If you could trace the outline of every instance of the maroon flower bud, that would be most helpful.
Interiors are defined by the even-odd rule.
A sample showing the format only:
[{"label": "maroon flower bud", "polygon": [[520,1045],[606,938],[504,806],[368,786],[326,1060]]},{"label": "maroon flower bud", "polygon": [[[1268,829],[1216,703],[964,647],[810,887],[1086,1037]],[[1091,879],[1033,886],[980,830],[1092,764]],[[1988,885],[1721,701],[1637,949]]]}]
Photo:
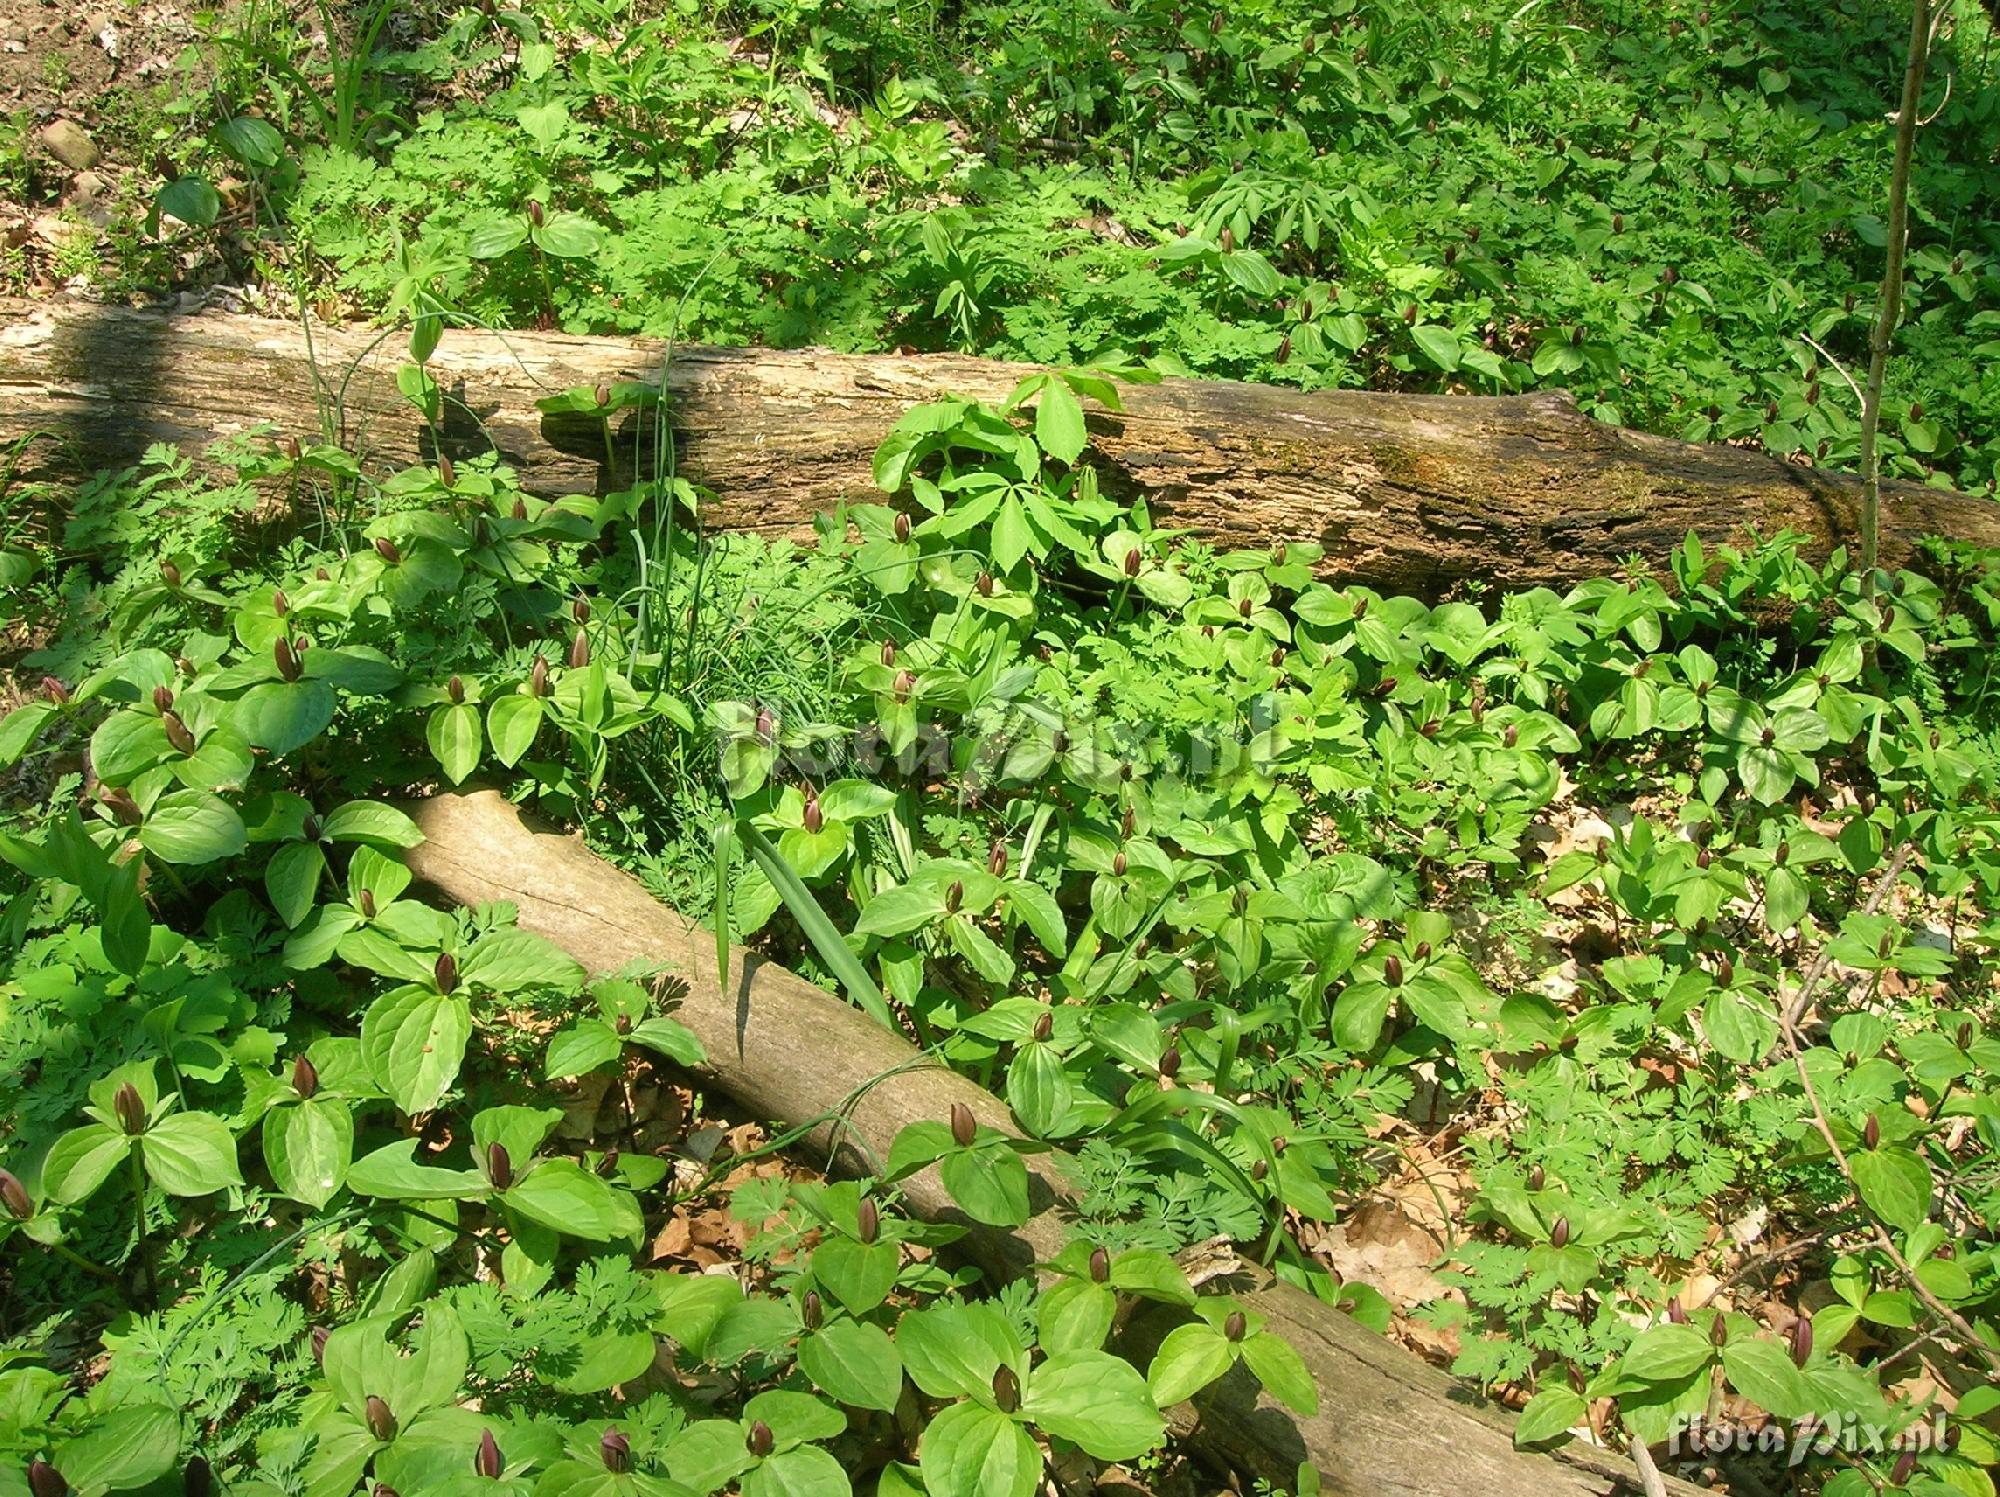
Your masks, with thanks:
[{"label": "maroon flower bud", "polygon": [[1870,1114],[1866,1121],[1863,1133],[1864,1144],[1868,1149],[1873,1150],[1880,1146],[1881,1128],[1879,1117],[1874,1114]]},{"label": "maroon flower bud", "polygon": [[1045,1042],[1052,1038],[1053,1024],[1052,1013],[1045,1009],[1037,1016],[1033,1030],[1033,1038],[1038,1041]]},{"label": "maroon flower bud", "polygon": [[372,1497],[402,1497],[399,1492],[385,1483],[377,1482],[372,1490]]},{"label": "maroon flower bud", "polygon": [[603,1178],[613,1178],[617,1175],[620,1156],[620,1151],[614,1147],[605,1151],[596,1168],[597,1175]]},{"label": "maroon flower bud", "polygon": [[129,792],[121,787],[108,789],[99,788],[99,798],[120,824],[129,827],[137,827],[144,821],[143,813]]},{"label": "maroon flower bud", "polygon": [[817,1290],[807,1290],[802,1297],[801,1306],[801,1323],[809,1331],[819,1329],[823,1322],[823,1302]]},{"label": "maroon flower bud", "polygon": [[579,670],[586,668],[590,661],[590,649],[585,629],[580,626],[574,630],[568,653],[567,662],[570,669]]},{"label": "maroon flower bud", "polygon": [[1919,1451],[1913,1446],[1904,1450],[1898,1458],[1892,1470],[1891,1485],[1898,1487],[1904,1487],[1914,1474],[1918,1463]]},{"label": "maroon flower bud", "polygon": [[1241,1310],[1231,1312],[1224,1321],[1223,1332],[1226,1339],[1232,1343],[1241,1343],[1247,1332],[1247,1318]]},{"label": "maroon flower bud", "polygon": [[629,1439],[614,1428],[608,1428],[600,1439],[600,1455],[603,1464],[608,1471],[617,1474],[630,1472],[632,1462]]},{"label": "maroon flower bud", "polygon": [[1163,1080],[1172,1081],[1177,1075],[1182,1063],[1182,1054],[1177,1045],[1169,1045],[1163,1053],[1158,1064],[1159,1075]]},{"label": "maroon flower bud", "polygon": [[1270,664],[1275,668],[1282,667],[1286,658],[1286,653],[1282,646],[1273,649],[1270,658]]},{"label": "maroon flower bud", "polygon": [[455,958],[451,952],[444,952],[439,954],[434,964],[434,978],[436,987],[441,994],[449,994],[456,990],[458,982],[458,971]]},{"label": "maroon flower bud", "polygon": [[17,1220],[25,1220],[33,1215],[33,1204],[23,1184],[10,1172],[0,1168],[0,1205]]},{"label": "maroon flower bud", "polygon": [[1528,1178],[1528,1187],[1530,1191],[1539,1192],[1544,1188],[1546,1180],[1545,1169],[1538,1163],[1531,1168]]},{"label": "maroon flower bud", "polygon": [[510,511],[510,517],[516,521],[527,521],[528,513],[524,498],[517,496],[513,501]]},{"label": "maroon flower bud", "polygon": [[509,1151],[499,1141],[488,1145],[486,1152],[486,1167],[488,1178],[495,1189],[503,1192],[510,1188],[514,1178]]},{"label": "maroon flower bud", "polygon": [[913,691],[915,679],[911,672],[907,670],[900,670],[894,679],[893,686],[893,694],[899,702],[907,700]]},{"label": "maroon flower bud", "polygon": [[893,528],[894,538],[899,543],[906,543],[910,540],[911,526],[908,515],[900,512],[894,517]]},{"label": "maroon flower bud", "polygon": [[806,799],[802,812],[802,823],[804,830],[811,834],[816,835],[821,832],[824,826],[824,815],[818,796],[816,792]]},{"label": "maroon flower bud", "polygon": [[477,1475],[491,1479],[498,1479],[504,1469],[504,1460],[491,1429],[483,1430],[474,1462],[474,1469]]},{"label": "maroon flower bud", "polygon": [[315,569],[315,579],[321,581],[330,581],[330,574],[324,566],[320,566]]},{"label": "maroon flower bud", "polygon": [[539,228],[544,224],[544,210],[542,204],[537,200],[530,199],[526,205],[525,212],[532,226]]},{"label": "maroon flower bud", "polygon": [[1974,1032],[1972,1024],[1968,1021],[1961,1023],[1956,1032],[1956,1045],[1962,1050],[1968,1049],[1972,1041]]},{"label": "maroon flower bud", "polygon": [[530,694],[537,698],[543,698],[549,695],[549,665],[545,656],[538,652],[533,659],[529,680]]},{"label": "maroon flower bud", "polygon": [[879,1210],[872,1198],[863,1197],[857,1210],[857,1237],[865,1244],[872,1244],[878,1238],[880,1225]]},{"label": "maroon flower bud", "polygon": [[1291,354],[1291,339],[1288,333],[1282,337],[1274,356],[1274,363],[1281,365],[1287,363]]},{"label": "maroon flower bud", "polygon": [[213,1470],[205,1458],[197,1454],[191,1458],[183,1473],[183,1497],[210,1497],[214,1490]]},{"label": "maroon flower bud", "polygon": [[1725,1346],[1729,1338],[1727,1318],[1718,1312],[1711,1326],[1710,1339],[1712,1346],[1719,1348]]},{"label": "maroon flower bud", "polygon": [[371,890],[363,889],[359,894],[357,902],[360,912],[365,920],[371,920],[375,918],[377,903]]},{"label": "maroon flower bud", "polygon": [[1115,854],[1111,864],[1111,871],[1115,877],[1123,877],[1127,872],[1129,865],[1128,857],[1122,850]]},{"label": "maroon flower bud", "polygon": [[1566,1217],[1558,1217],[1552,1225],[1550,1233],[1551,1245],[1559,1249],[1565,1247],[1571,1239],[1572,1229]]},{"label": "maroon flower bud", "polygon": [[455,468],[450,457],[441,451],[437,457],[437,468],[442,485],[448,488],[455,487]]},{"label": "maroon flower bud", "polygon": [[1416,947],[1413,954],[1418,961],[1428,961],[1432,954],[1431,944],[1427,941],[1420,941]]},{"label": "maroon flower bud", "polygon": [[161,565],[161,574],[168,587],[172,589],[179,589],[182,584],[182,573],[176,564],[171,561],[164,561]]},{"label": "maroon flower bud", "polygon": [[113,1110],[123,1131],[128,1135],[138,1135],[144,1131],[147,1121],[146,1108],[135,1086],[130,1081],[122,1083],[113,1097]]},{"label": "maroon flower bud", "polygon": [[58,678],[52,675],[45,675],[42,679],[41,688],[47,699],[59,707],[68,705],[70,699],[70,692],[64,683]]},{"label": "maroon flower bud", "polygon": [[881,664],[885,667],[893,667],[896,662],[897,654],[896,647],[893,641],[884,640],[880,653]]},{"label": "maroon flower bud", "polygon": [[996,878],[1004,877],[1008,863],[1007,847],[1002,839],[996,838],[990,843],[988,863],[989,872]]},{"label": "maroon flower bud", "polygon": [[1803,1368],[1811,1357],[1814,1341],[1813,1325],[1809,1316],[1801,1315],[1793,1324],[1790,1335],[1792,1359],[1797,1367]]},{"label": "maroon flower bud", "polygon": [[1110,1274],[1111,1262],[1109,1253],[1102,1245],[1093,1248],[1089,1258],[1089,1273],[1092,1281],[1101,1284],[1107,1282]]},{"label": "maroon flower bud", "polygon": [[1221,250],[1225,253],[1231,253],[1234,249],[1235,241],[1233,230],[1228,227],[1224,227],[1221,232],[1220,239]]},{"label": "maroon flower bud", "polygon": [[962,1149],[968,1147],[974,1142],[977,1131],[976,1121],[970,1108],[964,1102],[954,1102],[950,1109],[950,1129],[955,1144]]},{"label": "maroon flower bud", "polygon": [[1124,574],[1129,578],[1134,578],[1139,575],[1142,564],[1142,556],[1140,550],[1135,547],[1128,550],[1124,558],[1123,565]]},{"label": "maroon flower bud", "polygon": [[365,1406],[365,1421],[372,1435],[379,1441],[386,1443],[394,1439],[397,1431],[397,1422],[386,1402],[379,1395],[367,1395]]},{"label": "maroon flower bud", "polygon": [[1698,850],[1696,862],[1698,868],[1705,871],[1712,866],[1712,853],[1709,848],[1703,847]]},{"label": "maroon flower bud", "polygon": [[1286,1137],[1282,1135],[1272,1137],[1271,1148],[1274,1155],[1282,1155],[1288,1146]]},{"label": "maroon flower bud", "polygon": [[392,566],[400,564],[403,555],[392,540],[385,536],[374,538],[373,547],[382,560]]},{"label": "maroon flower bud", "polygon": [[312,1354],[316,1363],[323,1363],[325,1348],[330,1335],[330,1328],[323,1326],[315,1326],[309,1336]]},{"label": "maroon flower bud", "polygon": [[630,1015],[625,1013],[620,1013],[613,1021],[614,1031],[621,1036],[629,1035],[633,1028],[633,1021]]},{"label": "maroon flower bud", "polygon": [[1518,728],[1514,723],[1508,723],[1505,728],[1503,734],[1503,744],[1510,749],[1516,745],[1518,738]]},{"label": "maroon flower bud", "polygon": [[1391,953],[1385,959],[1383,969],[1383,979],[1387,986],[1400,987],[1404,979],[1403,968],[1399,958]]},{"label": "maroon flower bud", "polygon": [[466,701],[466,691],[461,676],[453,675],[448,681],[446,687],[447,695],[451,703],[455,705],[462,704]]},{"label": "maroon flower bud", "polygon": [[55,1467],[38,1456],[30,1461],[27,1472],[28,1487],[33,1497],[65,1497],[71,1490],[68,1482]]},{"label": "maroon flower bud", "polygon": [[758,1419],[751,1426],[746,1439],[746,1447],[751,1454],[760,1459],[770,1456],[774,1447],[774,1435],[767,1423]]},{"label": "maroon flower bud", "polygon": [[309,1099],[315,1095],[319,1085],[319,1078],[316,1068],[305,1054],[296,1056],[290,1080],[295,1091],[302,1099]]},{"label": "maroon flower bud", "polygon": [[167,709],[162,715],[162,723],[167,739],[175,751],[183,755],[193,755],[197,746],[195,737],[177,713]]},{"label": "maroon flower bud", "polygon": [[962,880],[954,880],[947,888],[944,893],[944,907],[947,913],[956,913],[962,905],[964,892]]},{"label": "maroon flower bud", "polygon": [[1019,1407],[1020,1395],[1020,1384],[1017,1374],[1008,1366],[1002,1363],[993,1374],[992,1385],[996,1407],[1003,1413],[1011,1414]]},{"label": "maroon flower bud", "polygon": [[1267,1178],[1269,1171],[1268,1163],[1260,1157],[1252,1163],[1249,1173],[1252,1183],[1261,1183]]},{"label": "maroon flower bud", "polygon": [[1254,608],[1252,600],[1247,596],[1239,600],[1238,607],[1239,617],[1247,619],[1251,616]]},{"label": "maroon flower bud", "polygon": [[756,737],[767,742],[771,741],[774,735],[776,721],[774,713],[767,707],[760,707],[755,717],[754,730]]},{"label": "maroon flower bud", "polygon": [[172,690],[163,685],[155,687],[152,693],[152,700],[156,710],[165,713],[171,709],[175,699]]},{"label": "maroon flower bud", "polygon": [[275,589],[272,598],[273,611],[276,617],[282,619],[286,617],[290,610],[290,603],[288,597],[282,589]]},{"label": "maroon flower bud", "polygon": [[1121,822],[1121,836],[1128,840],[1133,836],[1136,826],[1136,807],[1128,804],[1124,810]]},{"label": "maroon flower bud", "polygon": [[975,587],[981,598],[991,598],[994,588],[994,579],[989,572],[982,570],[977,575],[975,579]]},{"label": "maroon flower bud", "polygon": [[299,461],[302,455],[302,447],[296,437],[288,435],[280,439],[277,445],[280,452],[288,461],[295,463]]},{"label": "maroon flower bud", "polygon": [[1679,278],[1678,270],[1672,266],[1668,266],[1662,271],[1660,279],[1663,284],[1670,287],[1676,284]]}]

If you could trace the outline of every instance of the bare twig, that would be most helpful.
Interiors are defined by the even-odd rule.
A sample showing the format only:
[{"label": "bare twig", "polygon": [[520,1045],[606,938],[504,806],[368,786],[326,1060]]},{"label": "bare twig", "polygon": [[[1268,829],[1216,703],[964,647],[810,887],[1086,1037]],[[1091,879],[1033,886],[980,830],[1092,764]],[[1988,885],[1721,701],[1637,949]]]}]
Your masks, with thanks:
[{"label": "bare twig", "polygon": [[[1822,947],[1801,983],[1800,988],[1781,1018],[1781,1026],[1788,1034],[1799,1024],[1810,1007],[1814,995],[1831,964],[1831,942]],[[1895,849],[1884,872],[1862,907],[1861,913],[1872,916],[1878,912],[1906,865],[1912,849],[1911,844],[1904,842]]]},{"label": "bare twig", "polygon": [[1629,1439],[1629,1451],[1637,1469],[1641,1485],[1646,1497],[1668,1497],[1664,1481],[1644,1441],[1636,1434]]}]

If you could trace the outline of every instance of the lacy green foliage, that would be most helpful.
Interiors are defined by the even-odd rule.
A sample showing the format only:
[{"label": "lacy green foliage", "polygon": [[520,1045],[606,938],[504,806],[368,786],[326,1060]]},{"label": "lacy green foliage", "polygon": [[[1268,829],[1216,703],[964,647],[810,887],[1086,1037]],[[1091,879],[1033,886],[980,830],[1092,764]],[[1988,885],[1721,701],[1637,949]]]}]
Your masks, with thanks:
[{"label": "lacy green foliage", "polygon": [[[1852,466],[1859,410],[1807,335],[1852,367],[1862,360],[1880,267],[1901,21],[1853,2],[1812,14],[1717,4],[1698,13],[1623,6],[1581,25],[1553,6],[1483,3],[1446,15],[1394,0],[1334,9],[1276,3],[1218,9],[1022,0],[957,8],[761,3],[711,19],[579,0],[523,12],[460,12],[408,49],[332,57],[323,85],[350,102],[344,127],[318,100],[311,45],[252,19],[215,22],[216,94],[180,105],[210,118],[179,150],[268,189],[264,209],[349,296],[391,314],[417,300],[479,322],[869,351],[901,342],[1065,365],[1109,356],[1175,372],[1340,387],[1505,391],[1566,386],[1602,419]],[[1887,472],[1977,487],[1995,477],[2000,246],[1981,206],[1995,196],[1996,95],[1985,18],[1968,6],[1932,66],[1954,85],[1919,145],[1904,348],[1885,414]],[[202,224],[221,208],[193,176],[170,184],[167,211]]]},{"label": "lacy green foliage", "polygon": [[[1048,1450],[1129,1461],[1159,1446],[1163,1409],[1240,1364],[1295,1409],[1318,1397],[1295,1352],[1224,1295],[1195,1294],[1168,1252],[1220,1234],[1374,1327],[1392,1311],[1369,1287],[1336,1282],[1296,1237],[1393,1164],[1375,1142],[1423,1083],[1433,1115],[1467,1114],[1475,1230],[1443,1263],[1468,1375],[1539,1388],[1521,1438],[1558,1439],[1601,1396],[1644,1438],[1661,1439],[1723,1386],[1772,1415],[1914,1425],[1880,1332],[1923,1333],[1976,1370],[1996,1316],[1993,900],[2000,876],[1990,744],[1995,558],[1945,552],[1866,597],[1844,559],[1808,564],[1785,536],[1555,591],[1433,603],[1315,582],[1313,547],[1221,554],[1096,490],[1081,403],[1119,399],[1102,372],[1034,375],[999,410],[953,399],[911,410],[876,456],[883,498],[826,516],[814,553],[700,533],[700,493],[673,482],[545,503],[488,460],[372,478],[333,447],[236,459],[324,499],[327,534],[263,555],[230,518],[246,488],[203,489],[171,452],[95,489],[75,521],[94,552],[49,577],[51,681],[0,723],[0,756],[25,792],[0,839],[5,872],[5,1260],[30,1318],[0,1373],[0,1482],[44,1459],[83,1492],[146,1488],[197,1452],[249,1491],[741,1492],[1032,1492]],[[658,884],[713,893],[723,928],[836,978],[855,1001],[1006,1096],[1022,1138],[955,1116],[907,1128],[867,1182],[743,1184],[731,1206],[754,1230],[747,1279],[651,1271],[651,1229],[708,1185],[636,1146],[630,1121],[564,1129],[563,1083],[701,1055],[671,1014],[672,972],[586,973],[498,906],[446,913],[420,899],[402,857],[418,835],[391,793],[479,776],[580,825]],[[1043,1284],[992,1289],[948,1252],[959,1231],[906,1218],[897,1182],[934,1165],[970,1220],[1009,1227],[1029,1215],[1027,1152],[1074,1151],[1080,1232]],[[1795,1268],[1817,1305],[1804,1331],[1675,1298],[1712,1232],[1753,1209],[1821,1241]],[[1496,981],[1478,927],[1548,925],[1553,897],[1586,901],[1598,926],[1574,992]],[[1994,1447],[1975,1393],[1914,1476],[1890,1450],[1842,1458],[1915,1491],[1975,1490]],[[1568,798],[1617,811],[1610,836],[1542,864],[1530,834]],[[102,1379],[64,1378],[49,1326],[84,1305],[110,1356]],[[1146,1299],[1191,1315],[1142,1365],[1123,1354],[1123,1312]],[[1821,950],[1842,975],[1797,1043],[1779,1022]],[[562,392],[570,412],[646,402],[644,392]],[[1929,924],[1906,922],[1875,895],[1889,877]]]}]

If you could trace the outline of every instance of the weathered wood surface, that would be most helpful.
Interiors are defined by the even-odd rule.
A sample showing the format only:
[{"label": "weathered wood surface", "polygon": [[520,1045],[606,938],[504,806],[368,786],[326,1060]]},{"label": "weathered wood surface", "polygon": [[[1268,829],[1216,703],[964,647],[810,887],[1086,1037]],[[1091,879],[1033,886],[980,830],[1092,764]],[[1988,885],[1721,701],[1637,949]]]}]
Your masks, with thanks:
[{"label": "weathered wood surface", "polygon": [[[714,937],[651,897],[637,882],[590,853],[578,837],[532,830],[499,794],[446,794],[408,805],[427,839],[408,856],[413,871],[429,888],[461,904],[503,899],[517,905],[521,925],[553,940],[595,973],[637,960],[660,961],[688,987],[674,1015],[698,1035],[709,1057],[701,1078],[760,1116],[790,1127],[838,1114],[815,1128],[810,1141],[841,1170],[865,1172],[905,1124],[946,1118],[960,1101],[985,1125],[1015,1133],[1006,1105],[966,1079],[921,1057],[858,1010],[774,964],[734,947],[726,986],[717,981]],[[1218,1469],[1290,1485],[1300,1462],[1310,1460],[1337,1497],[1600,1497],[1639,1489],[1623,1457],[1573,1448],[1552,1456],[1516,1452],[1510,1438],[1511,1419],[1475,1392],[1300,1291],[1244,1264],[1230,1284],[1303,1353],[1318,1382],[1321,1410],[1312,1418],[1297,1418],[1268,1399],[1240,1367],[1193,1407],[1174,1411],[1175,1426],[1198,1456]],[[997,1276],[1018,1275],[1059,1248],[1065,1233],[1055,1207],[1065,1198],[1064,1155],[1029,1155],[1036,1217],[1016,1234],[982,1228],[967,1240],[976,1259]],[[931,1220],[961,1220],[934,1172],[906,1182],[911,1209]],[[1142,1319],[1134,1335],[1156,1342],[1168,1325]],[[1692,1497],[1697,1488],[1670,1481],[1674,1497]]]},{"label": "weathered wood surface", "polygon": [[[1432,595],[1468,577],[1511,585],[1560,584],[1604,572],[1635,553],[1659,564],[1690,529],[1714,542],[1794,528],[1823,549],[1855,538],[1856,481],[1728,446],[1695,446],[1595,423],[1561,393],[1499,398],[1300,392],[1269,386],[1172,379],[1126,389],[1124,414],[1091,413],[1094,456],[1111,493],[1151,496],[1161,519],[1233,545],[1265,546],[1280,538],[1322,543],[1328,578]],[[717,528],[796,533],[836,500],[871,496],[870,459],[878,442],[908,406],[946,393],[1000,399],[1027,367],[951,356],[857,357],[824,352],[673,348],[647,340],[450,330],[430,364],[451,401],[440,444],[455,459],[497,448],[535,494],[588,492],[629,483],[637,413],[625,413],[620,474],[606,473],[601,431],[592,423],[544,419],[535,399],[568,388],[666,376],[680,471],[716,493],[704,520]],[[203,445],[264,423],[308,441],[319,433],[322,410],[376,475],[430,457],[433,438],[393,385],[405,338],[362,329],[315,326],[309,343],[299,324],[230,314],[174,316],[80,302],[0,300],[0,444],[47,432],[18,458],[15,481],[64,480],[134,461],[152,440]],[[2000,504],[1946,491],[1894,484],[1886,492],[1883,556],[1892,565],[1932,533],[2000,546]]]}]

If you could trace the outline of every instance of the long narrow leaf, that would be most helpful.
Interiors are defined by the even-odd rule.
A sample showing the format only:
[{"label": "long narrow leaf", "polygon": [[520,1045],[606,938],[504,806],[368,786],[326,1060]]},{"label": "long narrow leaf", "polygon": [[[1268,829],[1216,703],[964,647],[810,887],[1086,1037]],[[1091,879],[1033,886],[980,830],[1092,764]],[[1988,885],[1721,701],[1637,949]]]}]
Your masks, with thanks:
[{"label": "long narrow leaf", "polygon": [[728,986],[732,896],[731,878],[736,839],[735,823],[725,820],[716,826],[713,838],[715,869],[714,933],[716,941],[717,981],[719,989],[726,991]]},{"label": "long narrow leaf", "polygon": [[821,960],[837,978],[854,1002],[892,1033],[901,1033],[894,1016],[881,993],[813,895],[786,860],[755,825],[746,820],[738,822],[738,834],[812,944]]}]

